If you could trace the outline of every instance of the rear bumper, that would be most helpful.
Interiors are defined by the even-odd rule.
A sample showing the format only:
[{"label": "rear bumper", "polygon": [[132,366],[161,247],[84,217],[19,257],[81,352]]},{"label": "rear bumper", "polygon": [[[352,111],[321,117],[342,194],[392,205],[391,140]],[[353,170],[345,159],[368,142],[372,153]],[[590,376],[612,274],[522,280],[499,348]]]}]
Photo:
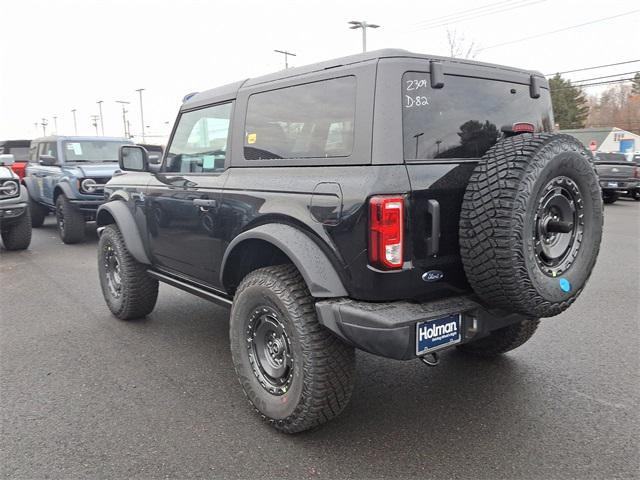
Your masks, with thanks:
[{"label": "rear bumper", "polygon": [[617,179],[604,180],[600,179],[600,186],[602,190],[613,191],[621,191],[632,190],[636,188],[640,188],[640,184],[637,180],[621,179],[623,180]]},{"label": "rear bumper", "polygon": [[458,313],[462,314],[462,339],[460,343],[465,343],[483,336],[496,329],[524,320],[523,315],[489,312],[467,295],[424,303],[414,303],[406,301],[383,303],[362,302],[349,299],[335,299],[323,300],[316,303],[316,309],[320,323],[329,329],[348,343],[367,352],[393,359],[406,360],[416,358],[416,323],[439,318]]}]

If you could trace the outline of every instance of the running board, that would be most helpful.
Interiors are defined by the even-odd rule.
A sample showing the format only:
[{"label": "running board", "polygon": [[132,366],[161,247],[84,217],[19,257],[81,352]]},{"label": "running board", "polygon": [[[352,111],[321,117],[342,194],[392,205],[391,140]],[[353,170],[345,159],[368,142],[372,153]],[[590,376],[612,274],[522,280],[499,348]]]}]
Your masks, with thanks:
[{"label": "running board", "polygon": [[167,275],[154,270],[147,270],[147,273],[154,278],[162,282],[170,285],[182,290],[198,296],[202,298],[213,302],[219,305],[230,307],[232,304],[232,299],[221,293],[218,293],[211,290],[194,285],[183,280],[178,279],[172,276]]}]

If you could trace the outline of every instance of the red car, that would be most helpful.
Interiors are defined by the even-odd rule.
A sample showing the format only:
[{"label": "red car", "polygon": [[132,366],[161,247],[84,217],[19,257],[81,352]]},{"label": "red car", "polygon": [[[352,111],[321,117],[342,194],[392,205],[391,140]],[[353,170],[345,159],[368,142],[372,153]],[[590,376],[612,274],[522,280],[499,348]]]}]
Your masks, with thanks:
[{"label": "red car", "polygon": [[0,154],[14,154],[15,163],[11,167],[14,172],[22,179],[25,174],[25,170],[29,157],[29,152],[31,141],[29,140],[9,140],[5,141],[0,141]]}]

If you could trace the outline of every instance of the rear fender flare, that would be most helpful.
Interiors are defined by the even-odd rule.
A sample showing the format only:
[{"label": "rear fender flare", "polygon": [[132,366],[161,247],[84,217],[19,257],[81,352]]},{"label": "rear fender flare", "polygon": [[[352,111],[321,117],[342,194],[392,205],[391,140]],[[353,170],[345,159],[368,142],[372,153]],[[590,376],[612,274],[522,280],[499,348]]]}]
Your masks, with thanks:
[{"label": "rear fender flare", "polygon": [[99,232],[107,225],[115,223],[118,227],[124,239],[127,249],[134,258],[139,262],[145,264],[151,264],[143,243],[138,227],[132,214],[125,202],[118,200],[103,204],[97,209],[96,220]]},{"label": "rear fender flare", "polygon": [[320,248],[308,235],[293,227],[285,224],[277,224],[273,223],[259,226],[244,232],[234,238],[227,248],[222,260],[220,281],[223,286],[226,272],[234,266],[226,263],[234,250],[241,247],[243,242],[249,240],[262,240],[272,244],[284,253],[298,269],[306,283],[312,296],[320,298],[339,297],[344,297],[348,294],[338,274],[327,256]]}]

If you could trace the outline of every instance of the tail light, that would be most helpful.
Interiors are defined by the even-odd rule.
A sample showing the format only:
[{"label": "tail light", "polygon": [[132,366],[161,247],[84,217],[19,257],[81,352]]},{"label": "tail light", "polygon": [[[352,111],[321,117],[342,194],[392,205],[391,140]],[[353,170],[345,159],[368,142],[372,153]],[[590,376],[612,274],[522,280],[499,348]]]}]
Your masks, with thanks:
[{"label": "tail light", "polygon": [[640,179],[640,168],[638,166],[634,166],[633,169],[633,177],[636,178]]},{"label": "tail light", "polygon": [[505,136],[510,136],[522,133],[535,133],[535,125],[531,123],[525,122],[518,122],[511,125],[506,125],[501,128],[501,131],[507,135]]},{"label": "tail light", "polygon": [[370,207],[369,258],[371,265],[386,269],[394,269],[401,268],[403,264],[404,209],[404,198],[396,196],[377,196],[370,199]]}]

